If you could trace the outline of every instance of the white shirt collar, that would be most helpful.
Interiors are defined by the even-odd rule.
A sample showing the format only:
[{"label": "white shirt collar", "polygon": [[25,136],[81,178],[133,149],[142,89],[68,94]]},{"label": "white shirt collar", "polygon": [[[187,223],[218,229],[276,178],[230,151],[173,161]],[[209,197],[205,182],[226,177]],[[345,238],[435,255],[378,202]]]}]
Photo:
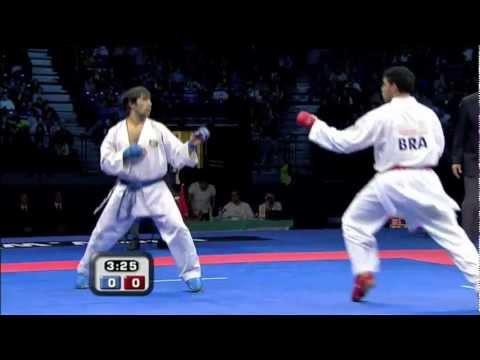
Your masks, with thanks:
[{"label": "white shirt collar", "polygon": [[411,102],[416,101],[415,97],[414,97],[410,95],[409,96],[401,97],[396,97],[392,98],[391,103],[409,102]]}]

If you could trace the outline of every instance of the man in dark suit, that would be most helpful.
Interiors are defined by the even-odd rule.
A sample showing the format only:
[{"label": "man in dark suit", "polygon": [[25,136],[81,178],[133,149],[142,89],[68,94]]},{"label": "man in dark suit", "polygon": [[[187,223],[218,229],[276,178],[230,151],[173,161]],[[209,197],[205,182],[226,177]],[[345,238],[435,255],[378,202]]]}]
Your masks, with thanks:
[{"label": "man in dark suit", "polygon": [[53,233],[57,235],[61,235],[68,232],[68,215],[63,198],[61,191],[56,191],[52,200],[48,204],[47,210],[48,212],[48,231]]},{"label": "man in dark suit", "polygon": [[25,193],[21,193],[19,201],[13,212],[13,218],[15,226],[15,235],[26,235],[30,236],[34,230],[34,226],[35,218],[33,213],[31,204],[28,195]]},{"label": "man in dark suit", "polygon": [[478,215],[479,208],[478,204],[479,196],[478,188],[479,166],[478,149],[479,135],[479,113],[478,92],[463,98],[460,104],[460,109],[458,121],[456,125],[453,141],[452,150],[452,171],[455,177],[459,179],[463,173],[464,180],[465,196],[462,205],[462,226],[471,240],[478,245],[479,227],[479,213]]}]

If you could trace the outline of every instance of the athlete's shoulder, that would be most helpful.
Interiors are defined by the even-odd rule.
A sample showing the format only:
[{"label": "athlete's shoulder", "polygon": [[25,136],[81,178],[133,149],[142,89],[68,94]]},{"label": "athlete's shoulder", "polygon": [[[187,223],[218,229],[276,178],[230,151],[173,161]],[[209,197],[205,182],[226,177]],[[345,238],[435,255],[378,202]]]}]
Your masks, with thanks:
[{"label": "athlete's shoulder", "polygon": [[116,127],[114,128],[119,128],[125,125],[127,121],[126,119],[123,119],[119,121],[114,125],[113,124],[112,128]]},{"label": "athlete's shoulder", "polygon": [[419,102],[417,102],[417,106],[419,110],[423,111],[424,113],[436,118],[437,116],[436,112],[433,109],[426,105]]},{"label": "athlete's shoulder", "polygon": [[121,128],[125,125],[126,120],[125,119],[118,122],[109,128],[108,132],[111,133],[115,133]]},{"label": "athlete's shoulder", "polygon": [[152,127],[161,131],[169,130],[167,126],[161,122],[160,121],[149,118],[148,119],[150,122]]},{"label": "athlete's shoulder", "polygon": [[367,119],[385,119],[385,115],[389,114],[392,110],[391,105],[390,103],[386,103],[368,111],[362,117],[362,119],[366,120]]}]

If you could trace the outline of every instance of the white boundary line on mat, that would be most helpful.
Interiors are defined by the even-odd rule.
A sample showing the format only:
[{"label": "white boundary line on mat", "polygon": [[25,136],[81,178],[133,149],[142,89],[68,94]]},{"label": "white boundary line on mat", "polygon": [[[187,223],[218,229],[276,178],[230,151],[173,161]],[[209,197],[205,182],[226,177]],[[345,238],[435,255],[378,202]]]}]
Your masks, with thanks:
[{"label": "white boundary line on mat", "polygon": [[[161,280],[154,280],[155,284],[157,282],[179,282],[184,280],[178,279],[163,279]],[[224,280],[229,279],[226,277],[212,277],[208,278],[202,278],[202,280]]]},{"label": "white boundary line on mat", "polygon": [[466,285],[461,285],[461,287],[471,289],[476,289],[472,286]]}]

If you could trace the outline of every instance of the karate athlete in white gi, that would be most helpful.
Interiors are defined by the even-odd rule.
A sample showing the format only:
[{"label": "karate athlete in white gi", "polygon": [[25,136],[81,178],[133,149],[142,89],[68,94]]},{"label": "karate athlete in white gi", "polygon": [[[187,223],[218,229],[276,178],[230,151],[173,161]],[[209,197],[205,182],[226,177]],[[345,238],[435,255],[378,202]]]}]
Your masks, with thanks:
[{"label": "karate athlete in white gi", "polygon": [[149,118],[152,105],[149,91],[142,87],[136,87],[127,91],[123,96],[123,102],[128,114],[127,118],[110,128],[101,146],[100,167],[106,174],[117,177],[118,181],[107,198],[97,210],[107,203],[92,233],[84,255],[78,266],[76,288],[88,288],[89,264],[94,254],[110,250],[128,230],[136,218],[151,217],[160,232],[162,239],[166,242],[180,272],[180,277],[184,280],[191,291],[198,292],[202,287],[200,262],[191,235],[183,220],[175,200],[163,179],[167,172],[168,163],[178,170],[185,166],[193,167],[197,165],[198,159],[195,148],[209,137],[207,128],[201,128],[193,134],[189,142],[183,143],[162,124]]},{"label": "karate athlete in white gi", "polygon": [[380,269],[375,234],[391,217],[398,216],[405,218],[410,229],[414,229],[420,226],[440,245],[448,251],[456,265],[476,288],[478,293],[479,281],[479,253],[464,231],[458,224],[455,212],[460,210],[458,204],[446,194],[438,177],[431,167],[436,167],[444,149],[444,136],[439,119],[431,109],[419,103],[410,95],[414,89],[415,75],[406,67],[391,67],[383,75],[382,95],[386,103],[362,116],[353,126],[341,131],[329,126],[315,116],[306,112],[299,113],[297,117],[298,125],[310,128],[309,139],[323,148],[338,153],[349,153],[361,150],[373,145],[375,162],[374,167],[377,173],[369,183],[358,193],[342,217],[342,230],[355,277],[352,301],[360,301],[375,283],[374,274]]}]

